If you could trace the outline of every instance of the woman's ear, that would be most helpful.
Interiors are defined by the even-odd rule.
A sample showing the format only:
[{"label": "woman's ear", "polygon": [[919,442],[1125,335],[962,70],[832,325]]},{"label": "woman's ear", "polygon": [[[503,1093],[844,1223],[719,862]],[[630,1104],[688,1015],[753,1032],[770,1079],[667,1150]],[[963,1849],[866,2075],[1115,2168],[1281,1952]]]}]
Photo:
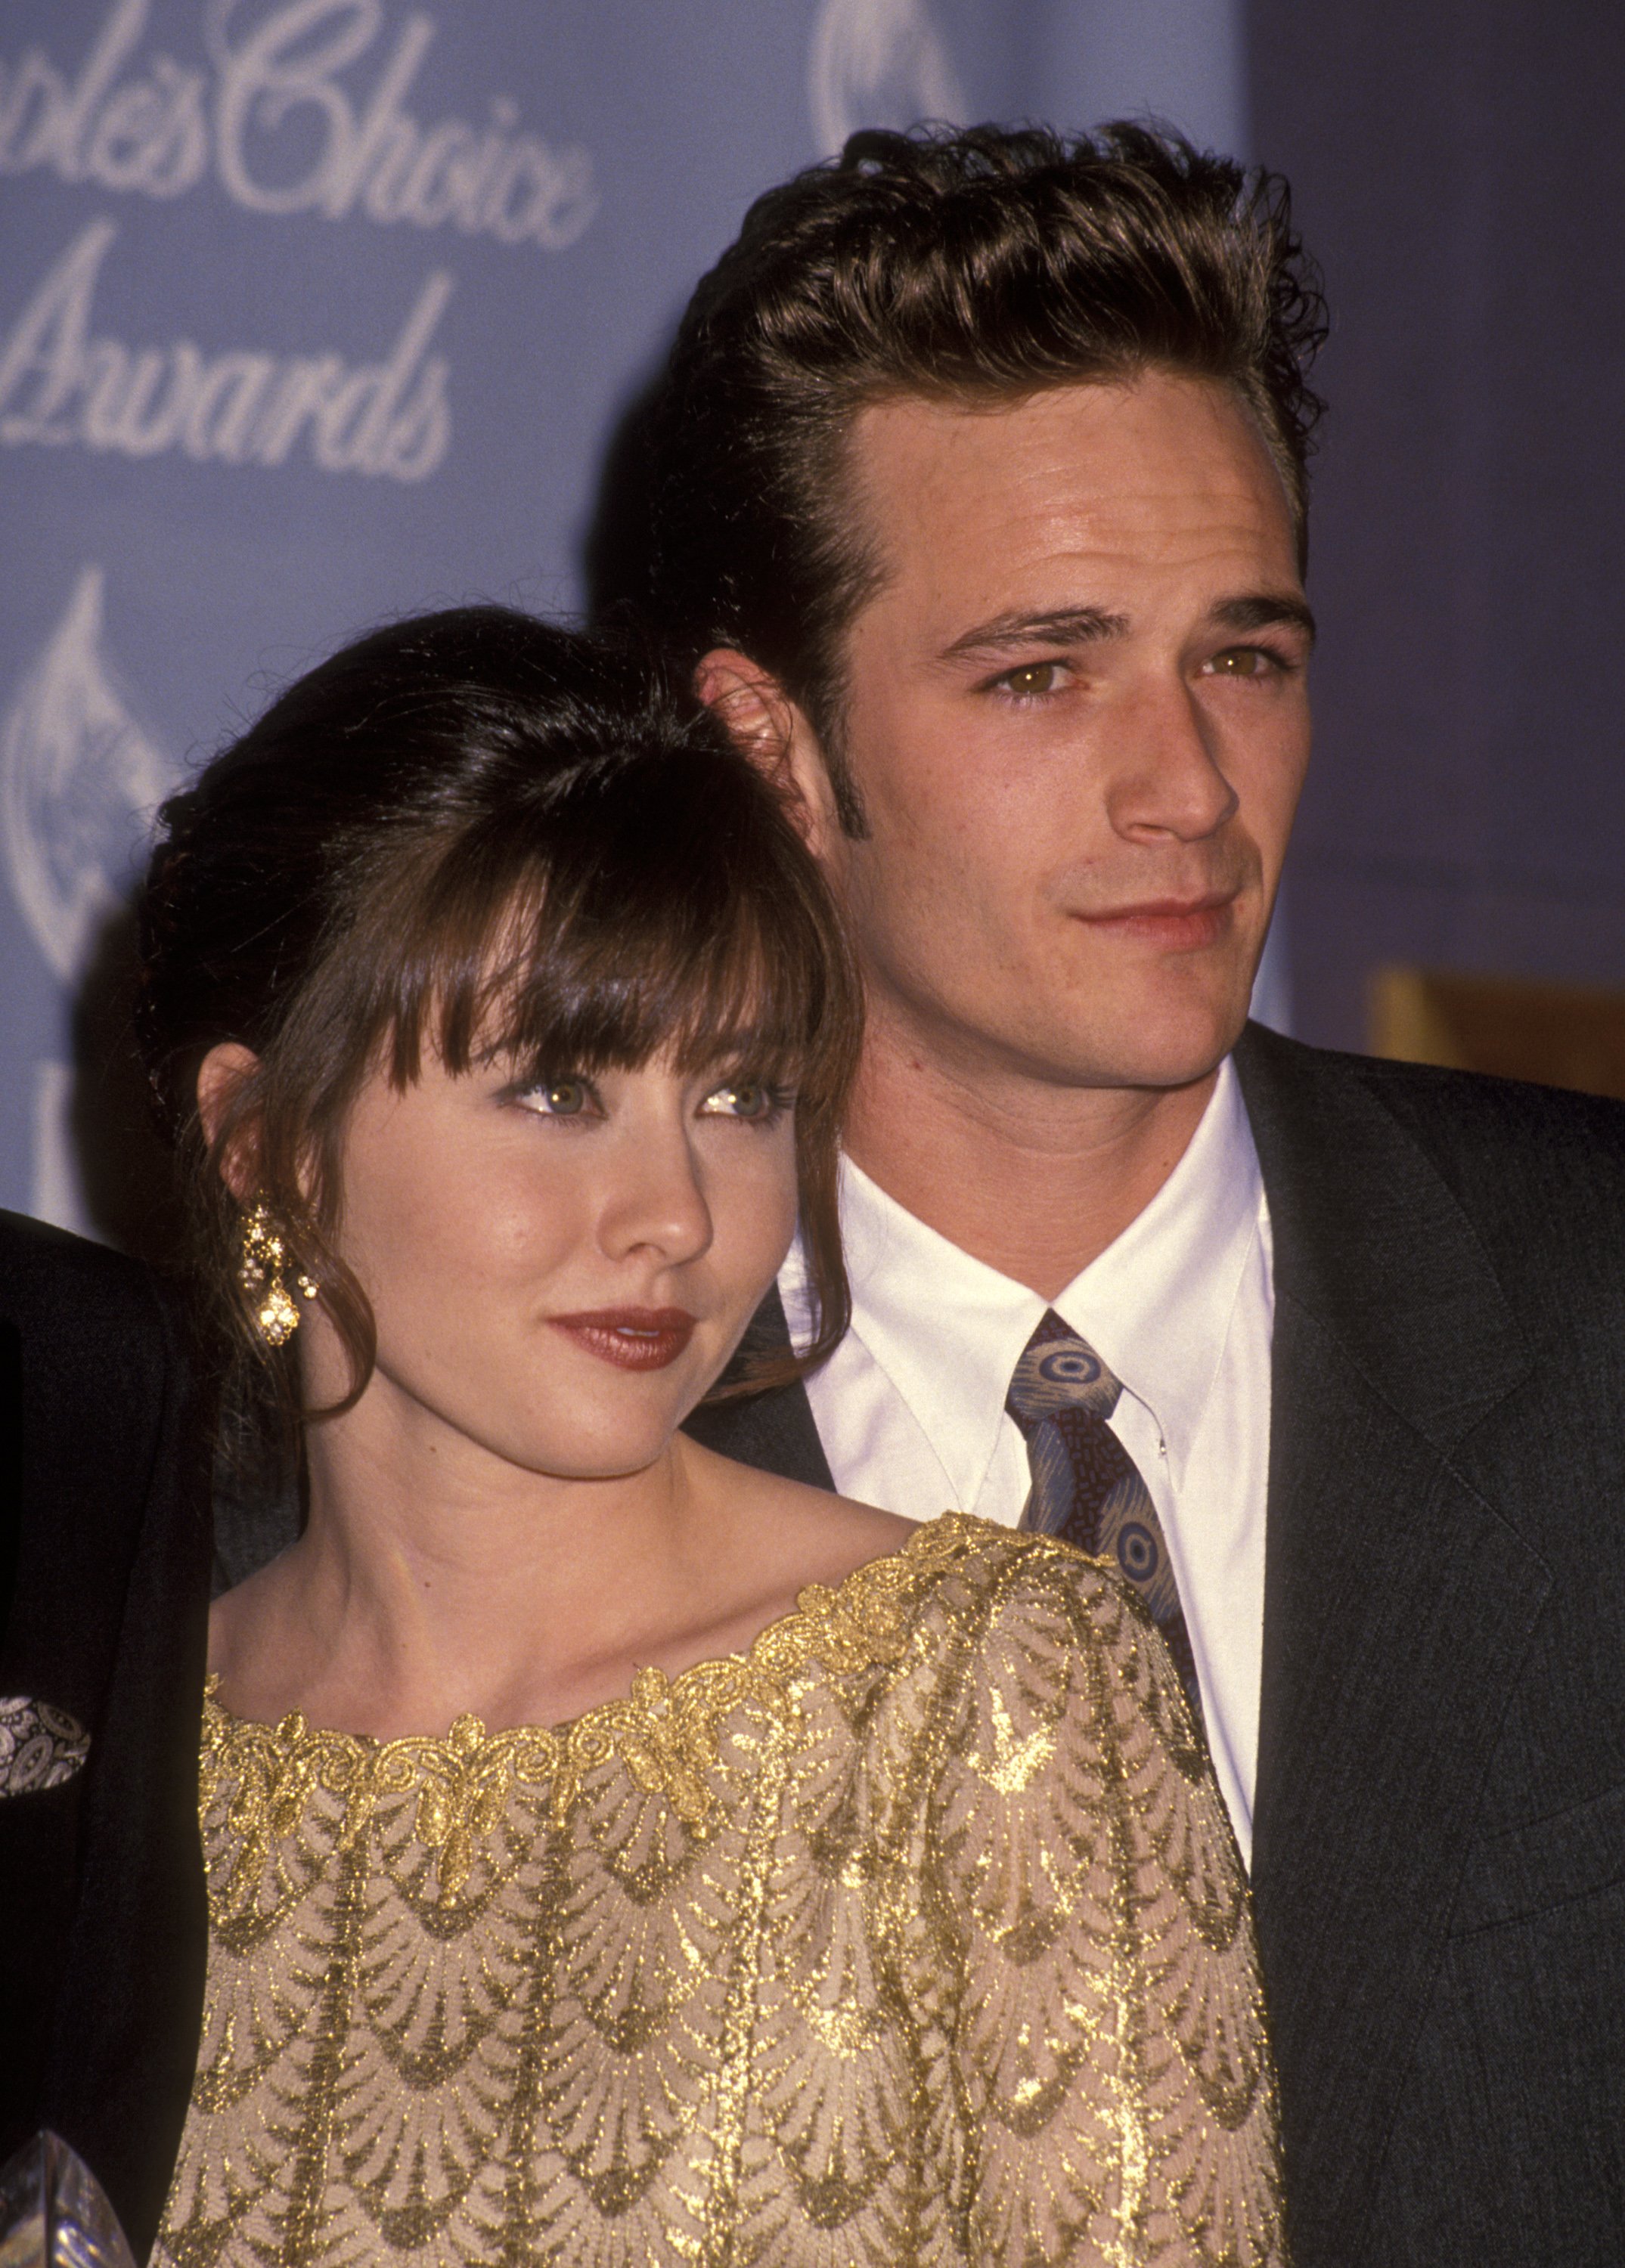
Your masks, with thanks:
[{"label": "woman's ear", "polygon": [[[259,1058],[250,1049],[238,1042],[221,1042],[211,1049],[199,1067],[196,1086],[199,1115],[206,1143],[212,1146],[244,1082],[258,1067]],[[255,1128],[246,1125],[234,1130],[221,1161],[221,1173],[233,1197],[243,1203],[250,1197],[259,1177]]]}]

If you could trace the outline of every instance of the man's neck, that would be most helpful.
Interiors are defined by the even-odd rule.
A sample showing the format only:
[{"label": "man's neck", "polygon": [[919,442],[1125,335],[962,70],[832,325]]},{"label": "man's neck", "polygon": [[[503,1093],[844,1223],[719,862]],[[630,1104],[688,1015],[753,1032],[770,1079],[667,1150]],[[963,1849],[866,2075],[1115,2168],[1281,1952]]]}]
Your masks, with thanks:
[{"label": "man's neck", "polygon": [[846,1145],[850,1158],[887,1194],[959,1248],[1051,1300],[1146,1209],[1182,1159],[1215,1090],[1216,1070],[1187,1086],[1165,1088],[1060,1086],[1011,1071],[959,1075],[912,1049],[890,1047],[869,1046],[848,1118]]}]

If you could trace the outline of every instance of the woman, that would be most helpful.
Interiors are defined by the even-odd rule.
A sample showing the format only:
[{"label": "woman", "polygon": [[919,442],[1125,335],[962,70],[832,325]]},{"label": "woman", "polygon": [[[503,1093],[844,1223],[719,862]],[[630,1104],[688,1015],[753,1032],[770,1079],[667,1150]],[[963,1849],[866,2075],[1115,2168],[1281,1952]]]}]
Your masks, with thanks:
[{"label": "woman", "polygon": [[492,609],[390,628],[318,668],[169,807],[145,895],[147,1060],[189,1165],[203,1274],[298,1432],[307,1514],[298,1543],[214,1606],[202,1738],[202,1816],[210,1902],[209,1986],[195,2082],[155,2257],[177,2265],[305,2261],[824,2263],[1261,2262],[1280,2258],[1272,2092],[1244,1889],[1228,1828],[1162,1642],[1110,1573],[1051,1542],[953,1517],[920,1526],[726,1462],[679,1430],[702,1397],[766,1382],[728,1364],[801,1219],[821,1357],[846,1321],[834,1206],[836,1134],[860,1027],[854,980],[818,875],[772,793],[712,721],[628,655]]}]

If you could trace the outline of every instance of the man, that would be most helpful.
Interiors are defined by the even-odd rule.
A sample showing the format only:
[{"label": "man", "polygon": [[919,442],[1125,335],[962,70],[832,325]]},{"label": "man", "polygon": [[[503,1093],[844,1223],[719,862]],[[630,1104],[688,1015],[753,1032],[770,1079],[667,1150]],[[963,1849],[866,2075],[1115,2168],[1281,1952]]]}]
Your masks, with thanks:
[{"label": "man", "polygon": [[197,1736],[206,1649],[211,1539],[200,1441],[178,1321],[155,1279],[135,1262],[33,1221],[0,1213],[0,2163],[45,2125],[70,2141],[104,2185],[139,2259],[151,2245],[189,2096],[203,1993],[203,1888],[197,1842]]},{"label": "man", "polygon": [[847,909],[871,1003],[843,1198],[855,1300],[851,1336],[808,1386],[702,1415],[704,1436],[731,1453],[921,1518],[949,1506],[1050,1528],[1118,1555],[1182,1660],[1252,1875],[1282,2093],[1289,2216],[1299,2268],[1625,2258],[1625,1112],[1599,1101],[1304,1049],[1245,1022],[1309,747],[1304,471],[1319,312],[1278,189],[1134,128],[1067,145],[1038,132],[855,137],[843,159],[766,195],[694,299],[677,343],[661,445],[656,599],[706,696],[782,782]]}]

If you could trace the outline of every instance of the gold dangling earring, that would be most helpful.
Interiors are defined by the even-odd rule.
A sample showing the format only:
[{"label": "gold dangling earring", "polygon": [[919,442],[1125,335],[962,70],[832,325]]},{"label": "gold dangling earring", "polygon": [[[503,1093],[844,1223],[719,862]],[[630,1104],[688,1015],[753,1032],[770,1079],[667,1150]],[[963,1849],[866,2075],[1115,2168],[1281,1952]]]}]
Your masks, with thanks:
[{"label": "gold dangling earring", "polygon": [[[303,1317],[292,1297],[283,1270],[290,1257],[284,1239],[265,1197],[257,1196],[241,1220],[238,1281],[250,1306],[256,1330],[269,1347],[280,1348],[295,1333]],[[300,1270],[294,1277],[295,1286],[305,1300],[314,1300],[318,1295],[319,1285]]]}]

